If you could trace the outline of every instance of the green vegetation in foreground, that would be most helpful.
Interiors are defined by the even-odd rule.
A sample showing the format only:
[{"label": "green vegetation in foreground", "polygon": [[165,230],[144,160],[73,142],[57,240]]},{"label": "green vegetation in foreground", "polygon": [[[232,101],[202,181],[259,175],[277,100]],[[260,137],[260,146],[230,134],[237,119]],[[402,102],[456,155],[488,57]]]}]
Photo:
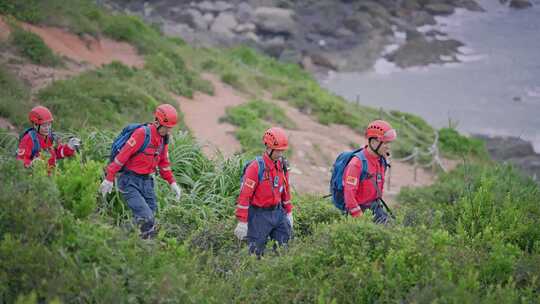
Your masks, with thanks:
[{"label": "green vegetation in foreground", "polygon": [[62,302],[124,302],[131,299],[142,302],[167,301],[218,303],[228,302],[273,303],[291,302],[358,303],[389,302],[416,302],[533,303],[538,301],[540,266],[540,233],[537,229],[540,219],[539,190],[536,184],[507,167],[469,166],[443,176],[433,187],[409,190],[401,195],[402,208],[395,210],[399,220],[395,226],[385,227],[372,224],[367,217],[356,219],[341,217],[330,202],[314,196],[295,197],[295,238],[288,251],[280,251],[281,257],[270,252],[261,262],[247,255],[246,245],[237,242],[232,233],[235,224],[234,209],[243,160],[238,157],[216,162],[207,159],[191,138],[184,133],[176,134],[171,145],[171,156],[176,177],[186,191],[179,203],[174,201],[165,182],[157,182],[159,209],[157,217],[162,228],[156,240],[142,241],[130,223],[130,212],[116,207],[123,206],[116,193],[103,200],[94,191],[101,181],[100,170],[105,164],[102,156],[114,135],[106,132],[91,132],[83,135],[84,146],[82,157],[63,160],[53,178],[46,176],[45,163],[36,162],[31,174],[11,158],[0,158],[0,183],[10,190],[0,192],[0,300],[12,303],[24,296],[28,303],[47,302],[57,299]]},{"label": "green vegetation in foreground", "polygon": [[[279,125],[290,129],[296,127],[294,123],[277,104],[271,102],[260,100],[254,100],[238,106],[227,108],[224,120],[238,127],[235,134],[243,148],[243,153],[253,156],[261,153],[261,142],[262,134],[271,126]],[[295,144],[291,143],[292,147]]]}]

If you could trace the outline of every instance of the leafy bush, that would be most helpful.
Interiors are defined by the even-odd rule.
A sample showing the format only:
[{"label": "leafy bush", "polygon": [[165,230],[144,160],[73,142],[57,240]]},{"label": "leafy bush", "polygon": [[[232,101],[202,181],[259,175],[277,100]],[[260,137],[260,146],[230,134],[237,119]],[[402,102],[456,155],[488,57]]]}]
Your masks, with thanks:
[{"label": "leafy bush", "polygon": [[450,232],[463,235],[472,240],[485,235],[493,235],[526,251],[532,251],[540,246],[540,234],[536,228],[539,224],[537,215],[540,215],[540,207],[537,203],[540,198],[540,191],[536,183],[520,174],[510,166],[502,166],[488,167],[476,165],[476,166],[462,166],[456,171],[441,178],[440,182],[423,189],[402,191],[400,198],[406,207],[405,218],[405,223],[413,225],[422,225],[444,229]]},{"label": "leafy bush", "polygon": [[103,168],[102,164],[94,161],[88,161],[81,167],[82,158],[76,154],[75,159],[67,159],[61,162],[62,170],[59,170],[55,176],[56,185],[60,192],[64,208],[70,210],[76,218],[86,218],[96,210],[96,198],[101,178]]},{"label": "leafy bush", "polygon": [[0,240],[7,234],[17,235],[22,241],[31,240],[35,240],[46,243],[52,240],[61,231],[63,210],[59,197],[59,193],[54,184],[46,175],[45,163],[41,162],[37,162],[32,171],[23,169],[22,162],[14,160],[13,155],[12,158],[6,161],[0,161],[0,183],[3,189],[0,193],[0,201],[2,205],[0,212]]},{"label": "leafy bush", "polygon": [[18,27],[14,27],[10,36],[13,44],[23,56],[29,59],[34,63],[42,65],[54,66],[60,64],[60,60],[45,43],[40,36],[29,31],[24,30]]},{"label": "leafy bush", "polygon": [[243,89],[243,86],[237,74],[231,72],[227,72],[221,76],[221,80],[225,83],[230,85],[235,88],[241,90]]},{"label": "leafy bush", "polygon": [[487,158],[487,152],[485,144],[482,140],[467,137],[460,134],[454,129],[450,128],[443,128],[439,130],[439,138],[441,149],[451,155],[458,156],[465,156],[470,155],[475,156],[481,158]]},{"label": "leafy bush", "polygon": [[44,17],[40,11],[39,4],[40,0],[12,0],[10,1],[4,1],[0,2],[0,14],[5,15],[11,15],[18,19],[22,21],[33,23],[37,23],[43,21]]}]

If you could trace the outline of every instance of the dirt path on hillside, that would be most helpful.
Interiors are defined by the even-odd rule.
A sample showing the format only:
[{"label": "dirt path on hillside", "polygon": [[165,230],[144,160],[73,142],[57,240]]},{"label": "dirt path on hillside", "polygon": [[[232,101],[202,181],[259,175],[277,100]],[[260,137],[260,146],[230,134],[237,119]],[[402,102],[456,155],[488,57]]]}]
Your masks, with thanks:
[{"label": "dirt path on hillside", "polygon": [[190,129],[203,147],[203,151],[208,155],[215,155],[218,148],[226,157],[241,151],[241,147],[234,134],[235,127],[228,123],[220,122],[220,118],[224,117],[226,108],[238,105],[247,102],[246,98],[240,95],[231,87],[223,83],[214,75],[204,74],[203,78],[211,82],[214,87],[214,95],[212,96],[197,91],[194,95],[192,100],[184,97],[177,97],[178,103],[183,113],[186,124]]},{"label": "dirt path on hillside", "polygon": [[[341,152],[364,144],[364,138],[347,127],[342,125],[321,125],[309,116],[290,106],[286,102],[272,100],[284,109],[287,116],[294,120],[298,129],[286,130],[289,135],[293,151],[290,161],[291,165],[291,185],[297,193],[309,193],[323,195],[327,194],[331,167],[336,156]],[[224,84],[215,75],[204,75],[205,79],[211,81],[215,89],[215,95],[211,96],[201,93],[196,93],[193,99],[177,98],[185,118],[186,124],[203,145],[205,153],[210,156],[215,155],[216,149],[220,149],[226,157],[240,151],[241,147],[233,134],[235,127],[227,123],[222,123],[218,120],[225,115],[225,109],[230,106],[234,106],[247,102],[248,98],[241,95],[232,88]],[[407,186],[422,186],[431,184],[436,176],[427,170],[418,169],[416,182],[414,178],[414,168],[411,164],[395,161],[389,173],[385,187],[385,196],[390,204],[394,203],[395,197],[401,188]],[[451,169],[456,164],[446,163]]]}]

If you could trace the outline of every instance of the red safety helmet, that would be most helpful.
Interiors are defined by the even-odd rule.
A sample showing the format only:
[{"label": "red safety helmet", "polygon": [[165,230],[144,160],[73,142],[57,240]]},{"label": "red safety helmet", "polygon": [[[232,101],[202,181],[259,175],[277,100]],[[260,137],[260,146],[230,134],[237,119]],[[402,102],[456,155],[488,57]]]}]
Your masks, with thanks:
[{"label": "red safety helmet", "polygon": [[265,131],[265,132],[263,136],[263,142],[267,148],[273,149],[276,150],[287,150],[288,148],[288,140],[287,136],[285,132],[282,128],[277,127],[273,127]]},{"label": "red safety helmet", "polygon": [[389,123],[383,120],[376,120],[371,122],[366,129],[365,133],[365,137],[368,139],[374,138],[382,142],[389,142],[394,141],[397,137],[397,132],[393,129]]},{"label": "red safety helmet", "polygon": [[175,126],[177,126],[176,125],[178,121],[178,115],[176,110],[172,105],[168,104],[161,104],[156,108],[155,113],[155,117],[159,124],[163,126],[171,128]]},{"label": "red safety helmet", "polygon": [[30,122],[34,124],[41,125],[45,123],[52,122],[53,118],[52,114],[49,109],[43,106],[35,106],[29,113],[28,117]]}]

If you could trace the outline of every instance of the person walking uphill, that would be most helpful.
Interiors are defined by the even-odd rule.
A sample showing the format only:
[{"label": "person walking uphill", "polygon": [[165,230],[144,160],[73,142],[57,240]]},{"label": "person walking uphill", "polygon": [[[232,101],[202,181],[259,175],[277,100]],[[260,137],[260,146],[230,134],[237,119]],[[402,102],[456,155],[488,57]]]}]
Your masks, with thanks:
[{"label": "person walking uphill", "polygon": [[45,159],[44,151],[49,154],[48,162],[49,174],[56,165],[56,160],[73,156],[75,152],[81,146],[81,140],[74,137],[69,139],[67,144],[61,144],[59,140],[52,130],[53,116],[49,109],[43,106],[35,106],[29,113],[28,117],[33,126],[25,130],[20,137],[18,149],[16,154],[16,159],[21,160],[27,168],[31,166],[32,162],[37,159]]},{"label": "person walking uphill", "polygon": [[[388,216],[383,207],[381,200],[383,192],[384,181],[387,164],[387,159],[390,155],[390,143],[396,139],[397,133],[388,122],[381,120],[377,120],[370,123],[365,130],[365,136],[369,143],[362,150],[357,153],[358,157],[353,157],[345,168],[343,176],[343,187],[345,206],[350,215],[354,217],[361,216],[366,209],[371,209],[376,223],[386,224],[388,221]],[[367,172],[363,173],[364,168]]]},{"label": "person walking uphill", "polygon": [[275,240],[280,245],[286,245],[290,239],[293,225],[293,220],[291,199],[286,161],[283,157],[283,152],[288,149],[288,138],[283,129],[273,126],[264,133],[263,140],[266,150],[263,156],[259,156],[245,167],[240,192],[237,203],[236,216],[239,222],[234,232],[237,238],[243,241],[247,236],[250,254],[255,253],[259,259],[264,253],[268,237]]},{"label": "person walking uphill", "polygon": [[116,173],[121,173],[117,180],[119,190],[132,212],[136,221],[140,228],[142,238],[154,237],[157,232],[154,219],[157,207],[153,178],[151,174],[155,172],[157,167],[162,178],[168,182],[176,195],[178,201],[181,195],[181,189],[177,184],[171,169],[168,153],[168,143],[170,130],[177,124],[178,118],[177,111],[172,105],[162,104],[155,109],[155,122],[139,125],[130,125],[125,128],[113,144],[110,163],[106,169],[106,176],[100,187],[100,191],[104,196],[112,191]]}]

